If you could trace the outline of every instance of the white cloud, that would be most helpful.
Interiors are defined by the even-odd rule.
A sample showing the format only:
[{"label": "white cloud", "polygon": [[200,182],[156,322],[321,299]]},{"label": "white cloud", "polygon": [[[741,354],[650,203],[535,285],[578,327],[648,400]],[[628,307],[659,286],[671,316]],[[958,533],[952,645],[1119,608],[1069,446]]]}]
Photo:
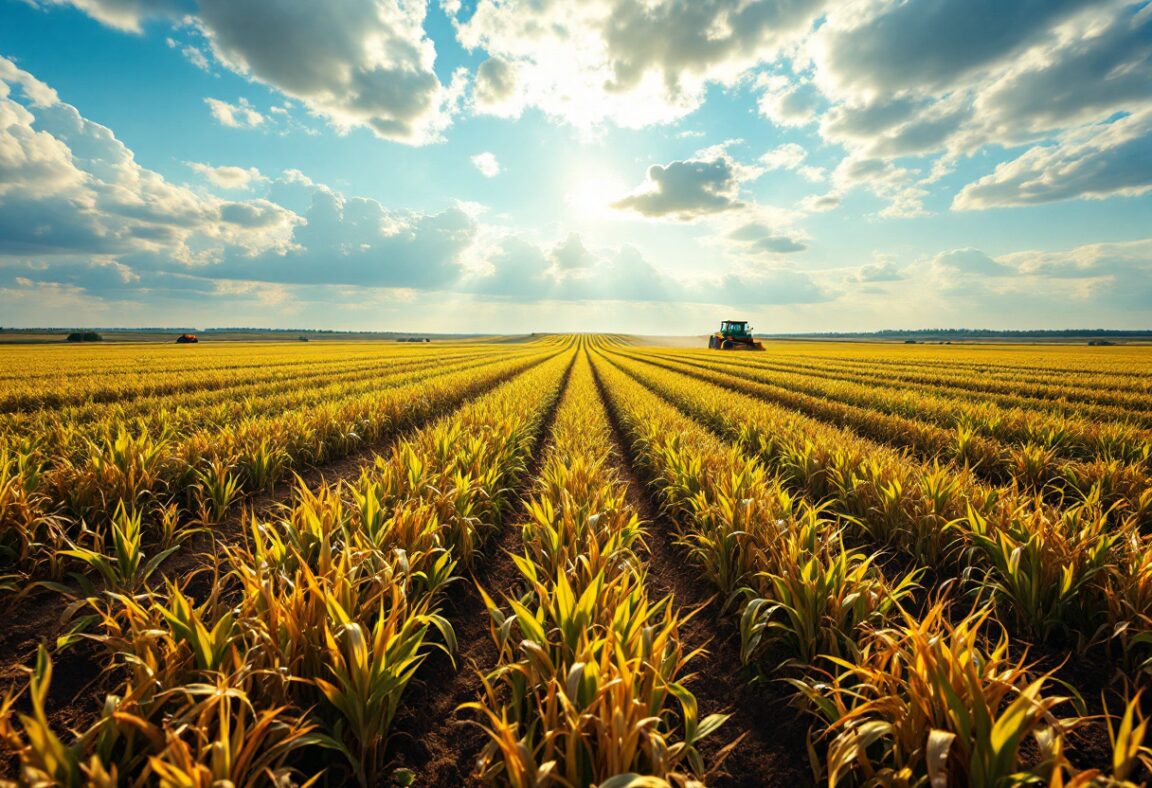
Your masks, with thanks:
[{"label": "white cloud", "polygon": [[853,273],[850,279],[856,282],[865,283],[892,282],[906,279],[906,273],[892,260],[877,255],[876,262],[862,266]]},{"label": "white cloud", "polygon": [[780,126],[790,127],[803,126],[815,121],[822,103],[819,90],[809,82],[804,80],[793,80],[786,76],[777,74],[760,74],[755,81],[756,87],[762,91],[758,99],[757,106],[760,114]]},{"label": "white cloud", "polygon": [[477,76],[476,104],[479,111],[514,117],[526,106],[535,106],[554,118],[584,128],[606,123],[635,128],[677,120],[701,105],[708,84],[734,85],[748,69],[768,59],[805,32],[822,11],[824,0],[797,0],[785,3],[749,3],[742,0],[655,3],[638,0],[594,0],[578,3],[549,0],[527,4],[480,0],[466,20],[460,18],[458,3],[454,13],[459,41],[468,49],[486,51],[490,57]]},{"label": "white cloud", "polygon": [[234,71],[271,86],[296,99],[340,129],[365,126],[382,138],[414,144],[434,142],[448,125],[464,84],[442,85],[434,72],[435,48],[423,27],[427,4],[397,0],[345,0],[337,13],[323,3],[298,3],[286,14],[281,0],[199,0],[199,21],[218,61]]},{"label": "white cloud", "polygon": [[256,110],[247,99],[241,97],[235,105],[225,101],[209,97],[204,99],[214,119],[222,125],[231,128],[255,128],[263,125],[266,120],[265,116]]},{"label": "white cloud", "polygon": [[[228,69],[269,86],[303,103],[309,110],[341,130],[364,126],[381,138],[412,144],[424,144],[438,140],[454,114],[466,84],[461,71],[445,86],[435,74],[435,46],[423,29],[427,3],[402,0],[342,0],[338,13],[325,4],[271,0],[39,0],[47,4],[72,4],[104,23],[125,31],[140,32],[144,21],[155,16],[196,24],[207,40],[216,61]],[[225,125],[257,126],[256,116],[222,103],[212,105],[214,115]]]},{"label": "white cloud", "polygon": [[129,33],[142,33],[143,23],[149,19],[160,17],[179,17],[194,10],[194,2],[190,0],[39,0],[43,5],[72,5],[106,25]]},{"label": "white cloud", "polygon": [[502,58],[497,56],[488,58],[479,65],[476,74],[473,93],[474,108],[481,113],[503,117],[514,118],[520,115],[524,107],[524,99],[519,88],[519,67]]},{"label": "white cloud", "polygon": [[241,190],[249,189],[252,185],[267,181],[256,167],[243,168],[236,166],[215,166],[194,162],[186,162],[187,166],[216,186],[224,189]]},{"label": "white cloud", "polygon": [[802,209],[809,212],[818,213],[830,211],[835,209],[841,205],[841,197],[839,193],[833,191],[820,195],[810,195],[803,198],[800,203]]},{"label": "white cloud", "polygon": [[738,199],[740,177],[736,163],[727,155],[719,154],[712,158],[702,158],[672,162],[666,165],[655,164],[649,167],[645,183],[635,192],[614,202],[613,207],[619,210],[633,211],[651,218],[669,217],[683,221],[690,221],[705,215],[741,207],[743,203]]},{"label": "white cloud", "polygon": [[786,143],[767,152],[760,157],[761,163],[769,170],[781,169],[790,170],[798,169],[808,154],[803,147],[795,143]]},{"label": "white cloud", "polygon": [[471,162],[482,175],[487,178],[492,178],[498,175],[501,171],[501,167],[495,155],[490,152],[483,152],[471,157]]},{"label": "white cloud", "polygon": [[190,45],[181,48],[181,52],[188,61],[198,68],[204,71],[211,71],[211,65],[206,55],[199,49]]},{"label": "white cloud", "polygon": [[[218,257],[226,250],[243,255],[286,251],[298,216],[266,200],[227,201],[172,184],[136,163],[133,155],[108,129],[86,119],[31,76],[0,57],[0,161],[8,171],[0,173],[0,182],[11,188],[0,189],[0,256],[85,254],[101,256],[163,254],[165,258],[192,266]],[[11,92],[19,87],[27,104],[21,104]]]},{"label": "white cloud", "polygon": [[786,225],[771,223],[762,219],[745,216],[744,221],[734,228],[727,231],[723,237],[733,245],[738,254],[755,257],[772,257],[776,255],[802,252],[808,248],[807,239],[798,232]]},{"label": "white cloud", "polygon": [[1081,130],[1065,135],[1053,146],[1032,148],[1014,160],[998,165],[993,173],[965,186],[954,199],[953,207],[962,211],[1002,206],[1035,204],[1080,197],[1099,199],[1117,195],[1132,196],[1152,191],[1152,109],[1105,125]]}]

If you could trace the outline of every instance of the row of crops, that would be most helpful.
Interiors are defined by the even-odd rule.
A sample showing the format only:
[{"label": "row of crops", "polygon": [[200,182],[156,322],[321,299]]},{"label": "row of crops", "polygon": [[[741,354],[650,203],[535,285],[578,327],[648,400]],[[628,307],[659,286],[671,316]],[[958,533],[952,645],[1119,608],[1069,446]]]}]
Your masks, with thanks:
[{"label": "row of crops", "polygon": [[[1140,351],[874,348],[798,344],[760,355],[636,347],[621,337],[546,337],[518,345],[368,346],[211,348],[211,354],[101,347],[86,360],[35,364],[0,379],[0,597],[12,623],[0,735],[11,777],[41,785],[422,783],[422,766],[399,754],[434,665],[480,674],[478,688],[443,724],[467,723],[484,733],[475,751],[457,753],[476,782],[520,786],[773,784],[774,773],[734,774],[724,768],[747,734],[727,712],[773,691],[791,700],[780,729],[803,727],[808,749],[793,756],[812,780],[838,784],[1135,784],[1149,777],[1146,686],[1152,675],[1152,439],[1152,380]],[[655,544],[673,545],[678,570],[716,596],[701,610],[654,589]],[[728,648],[744,666],[743,689],[716,705],[713,655]],[[459,617],[475,595],[488,625],[478,639]],[[736,635],[701,643],[688,621]]]}]

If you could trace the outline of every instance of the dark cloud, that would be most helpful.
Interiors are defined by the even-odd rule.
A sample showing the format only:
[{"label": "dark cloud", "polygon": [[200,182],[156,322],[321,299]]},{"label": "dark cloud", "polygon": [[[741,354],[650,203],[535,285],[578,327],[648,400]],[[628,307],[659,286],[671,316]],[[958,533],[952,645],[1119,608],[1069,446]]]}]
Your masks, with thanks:
[{"label": "dark cloud", "polygon": [[841,87],[889,95],[912,89],[941,89],[964,82],[973,72],[996,64],[1046,35],[1051,26],[1082,9],[1100,5],[1092,0],[1014,0],[1008,4],[999,0],[931,0],[927,2],[875,4],[857,7],[879,12],[852,17],[852,6],[845,6],[835,26],[826,26],[822,31],[823,65]]}]

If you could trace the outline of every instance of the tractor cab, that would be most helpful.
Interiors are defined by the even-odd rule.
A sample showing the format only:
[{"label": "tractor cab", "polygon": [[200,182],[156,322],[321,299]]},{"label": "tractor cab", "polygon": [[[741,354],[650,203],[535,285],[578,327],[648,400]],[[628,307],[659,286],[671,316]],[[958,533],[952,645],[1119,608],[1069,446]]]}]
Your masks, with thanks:
[{"label": "tractor cab", "polygon": [[722,323],[720,332],[724,337],[733,339],[738,338],[751,338],[752,334],[752,328],[748,325],[748,321],[724,320]]},{"label": "tractor cab", "polygon": [[752,327],[745,320],[723,320],[719,331],[709,337],[709,348],[721,350],[764,350],[763,344],[754,338]]}]

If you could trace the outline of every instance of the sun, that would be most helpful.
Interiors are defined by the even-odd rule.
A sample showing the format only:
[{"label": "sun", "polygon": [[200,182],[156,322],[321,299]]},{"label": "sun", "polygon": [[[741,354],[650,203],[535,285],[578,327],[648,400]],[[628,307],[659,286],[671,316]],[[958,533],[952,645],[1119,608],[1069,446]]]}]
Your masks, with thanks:
[{"label": "sun", "polygon": [[578,221],[602,221],[618,218],[618,211],[612,207],[613,203],[628,193],[628,186],[616,175],[608,171],[596,169],[578,172],[570,181],[570,186],[566,189],[564,201],[571,218]]}]

